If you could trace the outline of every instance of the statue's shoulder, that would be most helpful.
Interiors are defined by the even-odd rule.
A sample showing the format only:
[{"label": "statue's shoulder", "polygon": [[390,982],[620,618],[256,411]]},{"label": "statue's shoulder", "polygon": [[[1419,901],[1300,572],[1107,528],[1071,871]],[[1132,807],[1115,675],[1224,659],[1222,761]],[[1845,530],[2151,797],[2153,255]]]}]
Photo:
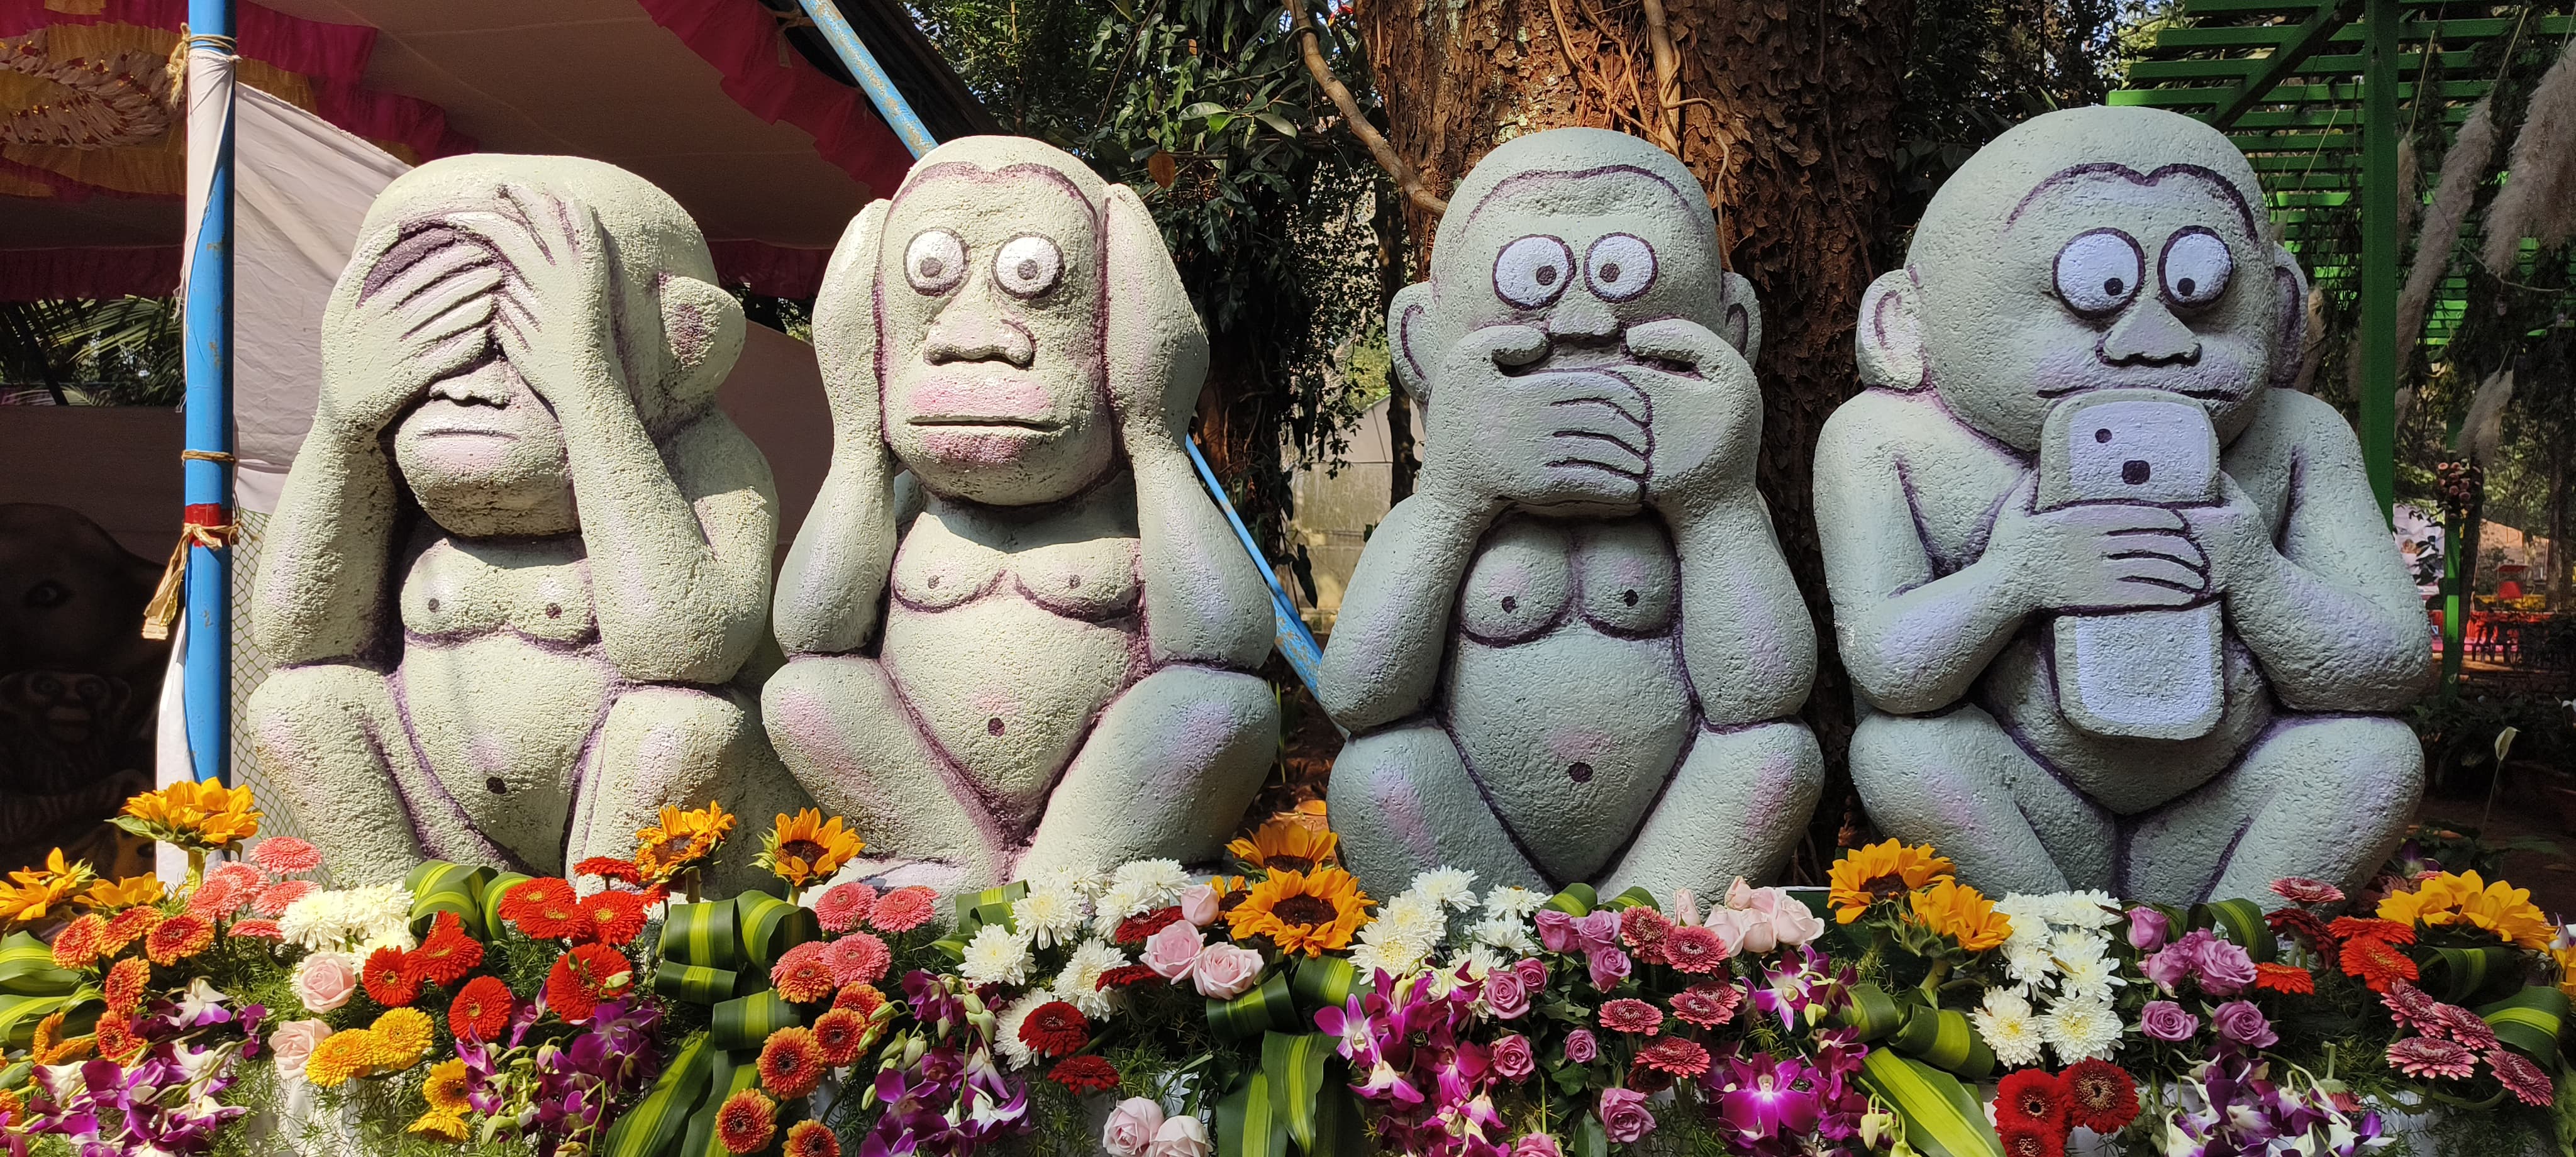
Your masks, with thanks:
[{"label": "statue's shoulder", "polygon": [[1827,420],[1818,438],[1819,473],[1828,459],[1841,466],[1857,466],[1894,459],[1909,459],[1925,453],[1959,452],[1982,442],[1980,436],[1956,420],[1931,391],[1901,391],[1870,387],[1843,402]]},{"label": "statue's shoulder", "polygon": [[2336,456],[2359,455],[2358,437],[2349,420],[2335,406],[2319,397],[2291,389],[2266,387],[2256,401],[2254,415],[2244,431],[2226,451],[2231,462],[2253,457],[2269,458],[2295,456],[2312,459],[2322,453]]}]

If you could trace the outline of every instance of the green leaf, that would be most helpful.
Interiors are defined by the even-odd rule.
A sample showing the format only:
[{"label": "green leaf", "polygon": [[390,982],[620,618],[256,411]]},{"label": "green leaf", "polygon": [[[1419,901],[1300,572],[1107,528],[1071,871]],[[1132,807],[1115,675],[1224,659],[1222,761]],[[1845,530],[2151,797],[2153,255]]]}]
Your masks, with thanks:
[{"label": "green leaf", "polygon": [[1930,1157],[2002,1157],[2001,1140],[1986,1120],[1982,1104],[1956,1077],[1924,1063],[1887,1049],[1874,1049],[1865,1058],[1860,1076],[1862,1084],[1890,1104],[1902,1122],[1906,1141]]},{"label": "green leaf", "polygon": [[1199,101],[1183,108],[1174,115],[1176,119],[1186,121],[1226,114],[1230,111],[1225,105],[1212,101]]},{"label": "green leaf", "polygon": [[1320,1033],[1290,1034],[1273,1031],[1264,1035],[1262,1071],[1270,1080],[1270,1090],[1278,1102],[1288,1134],[1303,1151],[1316,1152],[1317,1125],[1317,1103],[1328,1064],[1334,1059],[1333,1038]]},{"label": "green leaf", "polygon": [[1570,1139],[1571,1149],[1569,1157],[1608,1157],[1609,1143],[1604,1126],[1596,1115],[1584,1114],[1579,1120]]},{"label": "green leaf", "polygon": [[1257,1071],[1216,1105],[1217,1151],[1227,1157],[1287,1157],[1289,1140],[1286,1119],[1274,1102],[1268,1074]]},{"label": "green leaf", "polygon": [[1260,122],[1285,136],[1293,139],[1299,135],[1296,127],[1285,118],[1275,113],[1265,111],[1254,115]]},{"label": "green leaf", "polygon": [[2554,1071],[2561,1069],[2562,1061],[2559,1039],[2570,1009],[2569,998],[2556,988],[2544,985],[2533,985],[2504,1000],[2480,1007],[2476,1011],[2493,1027],[2500,1042]]}]

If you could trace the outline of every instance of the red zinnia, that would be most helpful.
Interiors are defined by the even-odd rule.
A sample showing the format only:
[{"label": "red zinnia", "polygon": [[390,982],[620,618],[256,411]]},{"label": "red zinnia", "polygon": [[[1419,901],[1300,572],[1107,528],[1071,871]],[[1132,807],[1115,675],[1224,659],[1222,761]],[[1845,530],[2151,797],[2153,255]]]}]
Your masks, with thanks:
[{"label": "red zinnia", "polygon": [[420,975],[407,967],[407,954],[399,948],[387,946],[372,951],[361,968],[361,984],[370,997],[387,1008],[408,1006],[418,998]]},{"label": "red zinnia", "polygon": [[1998,1127],[2022,1126],[2044,1130],[2062,1138],[2068,1128],[2071,1108],[2069,1092],[2059,1078],[2040,1068],[2026,1068],[2007,1075],[2000,1083],[1994,1104]]},{"label": "red zinnia", "polygon": [[785,1101],[810,1096],[829,1067],[823,1050],[813,1031],[800,1027],[787,1027],[772,1033],[758,1056],[757,1069],[761,1087]]},{"label": "red zinnia", "polygon": [[789,949],[772,969],[771,982],[779,994],[788,1001],[801,1004],[817,1002],[833,995],[837,987],[829,958],[829,946],[822,941],[809,941]]},{"label": "red zinnia", "polygon": [[583,927],[577,937],[612,946],[622,946],[633,940],[642,930],[646,922],[645,905],[636,893],[605,891],[580,900],[578,909]]},{"label": "red zinnia", "polygon": [[936,893],[927,887],[914,886],[897,889],[879,898],[872,907],[866,918],[870,925],[882,931],[898,934],[912,930],[929,921],[934,913]]},{"label": "red zinnia", "polygon": [[2140,1108],[2134,1080],[2124,1069],[2105,1061],[2087,1058],[2068,1068],[2058,1079],[2067,1103],[2070,1123],[2107,1135],[2119,1132],[2138,1116]]},{"label": "red zinnia", "polygon": [[2383,940],[2372,936],[2358,936],[2344,942],[2339,954],[2339,962],[2345,974],[2362,979],[2371,991],[2385,993],[2392,984],[2401,981],[2412,982],[2419,977],[2416,963]]},{"label": "red zinnia", "polygon": [[1157,977],[1150,967],[1132,964],[1114,967],[1103,971],[1096,982],[1095,991],[1129,987]]},{"label": "red zinnia", "polygon": [[154,930],[165,918],[159,910],[148,905],[139,905],[120,912],[109,922],[104,934],[103,950],[109,954],[119,953]]},{"label": "red zinnia", "polygon": [[817,900],[815,908],[820,925],[828,932],[839,933],[853,930],[869,915],[877,899],[876,890],[867,884],[853,881],[836,885],[824,892]]},{"label": "red zinnia", "polygon": [[853,932],[832,943],[827,956],[836,983],[843,985],[858,983],[871,984],[884,978],[890,969],[891,955],[889,948],[879,937],[863,932]]},{"label": "red zinnia", "polygon": [[309,880],[296,879],[277,882],[260,890],[252,900],[252,908],[263,916],[274,917],[282,916],[288,906],[318,891],[320,886]]},{"label": "red zinnia", "polygon": [[101,1057],[123,1064],[134,1060],[147,1043],[135,1034],[128,1018],[123,1015],[109,1015],[98,1021],[94,1030],[97,1051]]},{"label": "red zinnia", "polygon": [[102,954],[106,920],[94,912],[75,919],[57,934],[51,946],[52,959],[57,966],[66,969],[80,970],[92,967]]},{"label": "red zinnia", "polygon": [[1653,1036],[1659,1033],[1663,1015],[1660,1010],[1642,1000],[1631,998],[1619,998],[1604,1003],[1597,1012],[1600,1023],[1611,1030],[1627,1034]]},{"label": "red zinnia", "polygon": [[576,864],[574,875],[594,876],[604,880],[640,884],[642,879],[640,871],[632,861],[606,857],[590,857]]},{"label": "red zinnia", "polygon": [[1675,1017],[1687,1023],[1703,1028],[1714,1028],[1729,1022],[1740,1003],[1743,990],[1730,983],[1702,983],[1675,995],[1669,1001]]},{"label": "red zinnia", "polygon": [[2274,881],[2269,887],[2275,895],[2301,905],[2320,905],[2338,903],[2345,899],[2344,891],[2332,884],[2310,878],[2290,877]]},{"label": "red zinnia", "polygon": [[1111,1063],[1097,1055],[1079,1055],[1066,1058],[1052,1067],[1048,1073],[1048,1078],[1079,1095],[1101,1092],[1118,1087],[1119,1075]]},{"label": "red zinnia", "polygon": [[213,944],[214,928],[210,921],[193,915],[181,915],[170,918],[154,927],[145,940],[146,954],[154,964],[170,965],[203,951]]},{"label": "red zinnia", "polygon": [[2264,962],[2256,965],[2255,985],[2258,989],[2289,994],[2310,995],[2314,993],[2314,977],[2306,970],[2293,965]]},{"label": "red zinnia", "polygon": [[853,1010],[863,1017],[869,1016],[888,1002],[884,993],[871,984],[854,984],[841,987],[834,999],[833,1010]]},{"label": "red zinnia", "polygon": [[1648,963],[1663,963],[1664,957],[1660,947],[1676,926],[1673,922],[1654,909],[1641,905],[1627,909],[1620,914],[1620,933],[1623,943],[1633,950],[1638,960]]},{"label": "red zinnia", "polygon": [[1023,1021],[1018,1031],[1020,1041],[1042,1057],[1060,1057],[1077,1052],[1089,1043],[1089,1023],[1081,1012],[1067,1001],[1050,1001],[1034,1009]]},{"label": "red zinnia", "polygon": [[103,984],[103,997],[109,1012],[129,1015],[137,1009],[150,976],[150,965],[140,958],[128,957],[116,961],[111,967]]},{"label": "red zinnia", "polygon": [[2066,1132],[2028,1124],[2009,1124],[1998,1127],[2001,1150],[2007,1157],[2066,1157]]},{"label": "red zinnia", "polygon": [[265,918],[240,919],[232,924],[229,930],[232,936],[278,941],[284,938],[277,920]]},{"label": "red zinnia", "polygon": [[448,985],[462,979],[482,963],[484,947],[463,931],[459,917],[453,912],[442,911],[436,915],[432,929],[419,948],[407,954],[403,962],[418,978],[432,984]]},{"label": "red zinnia", "polygon": [[252,846],[249,854],[254,863],[270,872],[282,875],[291,875],[312,871],[320,866],[322,857],[316,846],[302,839],[281,836],[267,838]]},{"label": "red zinnia", "polygon": [[554,939],[571,937],[581,932],[584,926],[577,896],[571,884],[561,878],[540,878],[523,882],[511,888],[498,907],[501,917],[531,938]]},{"label": "red zinnia", "polygon": [[1676,1036],[1659,1038],[1636,1053],[1634,1061],[1637,1065],[1678,1078],[1697,1078],[1709,1071],[1712,1057],[1704,1047],[1686,1038]]},{"label": "red zinnia", "polygon": [[1677,971],[1693,975],[1713,973],[1722,968],[1728,952],[1724,941],[1715,931],[1704,926],[1695,925],[1676,928],[1661,942],[1660,948],[1666,963]]},{"label": "red zinnia", "polygon": [[555,961],[544,987],[545,1005],[568,1024],[588,1020],[600,1001],[622,994],[632,983],[634,974],[632,962],[614,948],[597,944],[576,945]]},{"label": "red zinnia", "polygon": [[836,1068],[851,1064],[867,1040],[871,1022],[866,1014],[852,1009],[837,1008],[826,1012],[816,1019],[812,1031],[826,1065]]},{"label": "red zinnia", "polygon": [[1113,939],[1116,944],[1140,944],[1161,930],[1181,920],[1182,912],[1176,905],[1129,917],[1118,924]]},{"label": "red zinnia", "polygon": [[2378,939],[2394,945],[2410,945],[2416,942],[2416,932],[2411,924],[2373,918],[2341,917],[2328,924],[2329,933],[2337,939],[2366,938]]},{"label": "red zinnia", "polygon": [[506,1029],[514,1010],[515,1000],[507,985],[496,977],[482,975],[466,983],[452,1002],[449,1012],[449,1024],[452,1035],[460,1039],[496,1041]]},{"label": "red zinnia", "polygon": [[840,1143],[829,1127],[816,1120],[800,1121],[788,1131],[783,1150],[784,1157],[842,1157]]},{"label": "red zinnia", "polygon": [[745,1088],[732,1094],[719,1107],[715,1130],[719,1143],[731,1154],[751,1154],[765,1148],[776,1134],[776,1103],[756,1089]]}]

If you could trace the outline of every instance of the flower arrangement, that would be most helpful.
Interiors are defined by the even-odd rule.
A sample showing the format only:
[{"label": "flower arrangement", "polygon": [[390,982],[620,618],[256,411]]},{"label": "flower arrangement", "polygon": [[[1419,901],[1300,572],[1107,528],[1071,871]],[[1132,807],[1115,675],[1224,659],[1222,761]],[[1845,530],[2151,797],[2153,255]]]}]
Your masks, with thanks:
[{"label": "flower arrangement", "polygon": [[247,798],[189,786],[139,798],[126,815],[202,859],[175,890],[149,877],[108,881],[58,855],[0,887],[0,1150],[12,1155],[208,1154],[238,1131],[354,1126],[361,1151],[825,1157],[1030,1151],[1144,1157],[1389,1153],[1444,1157],[1592,1157],[1627,1152],[2062,1157],[2083,1130],[2130,1152],[2360,1154],[2392,1143],[2392,1109],[2446,1106],[2552,1136],[2576,933],[2555,928],[2519,888],[2418,863],[2376,885],[2365,908],[2325,882],[2286,878],[2265,898],[2180,907],[2126,904],[2101,891],[1986,897],[1932,849],[1886,842],[1844,853],[1823,890],[1731,887],[1721,896],[1545,891],[1440,868],[1381,900],[1360,888],[1318,814],[1284,812],[1231,846],[1223,873],[1143,859],[1097,874],[1061,870],[955,898],[837,877],[862,848],[843,820],[810,812],[776,817],[760,850],[781,891],[698,900],[699,875],[739,824],[719,808],[663,809],[627,859],[587,859],[564,879],[431,862],[399,884],[323,888],[311,844],[259,834]]}]

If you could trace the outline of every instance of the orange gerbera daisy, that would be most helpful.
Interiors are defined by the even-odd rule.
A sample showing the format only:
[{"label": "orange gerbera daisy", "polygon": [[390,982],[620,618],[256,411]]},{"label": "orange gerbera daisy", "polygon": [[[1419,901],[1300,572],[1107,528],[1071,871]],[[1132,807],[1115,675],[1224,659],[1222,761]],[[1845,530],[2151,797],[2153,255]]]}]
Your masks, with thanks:
[{"label": "orange gerbera daisy", "polygon": [[2305,969],[2292,965],[2262,961],[2256,965],[2255,987],[2263,990],[2298,995],[2312,995],[2314,991],[2314,976]]},{"label": "orange gerbera daisy", "polygon": [[1862,916],[1874,902],[1898,900],[1925,886],[1951,877],[1956,868],[1951,860],[1936,853],[1930,845],[1908,846],[1894,839],[1843,853],[1829,869],[1830,899],[1838,923],[1850,923]]},{"label": "orange gerbera daisy", "polygon": [[106,920],[95,913],[88,913],[74,920],[57,934],[51,946],[52,958],[58,967],[76,970],[88,969],[96,964],[104,951]]},{"label": "orange gerbera daisy", "polygon": [[157,925],[145,939],[146,954],[154,964],[171,965],[204,951],[214,943],[214,927],[210,921],[196,916],[182,915],[166,919]]},{"label": "orange gerbera daisy", "polygon": [[2384,993],[2399,981],[2413,982],[2419,978],[2419,970],[2414,961],[2383,940],[2372,937],[2356,937],[2344,942],[2338,953],[2340,967],[2348,975],[2362,979],[2370,991]]},{"label": "orange gerbera daisy", "polygon": [[2011,919],[1996,911],[1995,905],[1975,889],[1945,877],[1908,895],[1909,920],[1950,939],[1969,952],[1982,952],[1998,947],[2011,935]]},{"label": "orange gerbera daisy", "polygon": [[848,829],[842,817],[834,816],[826,823],[818,809],[807,808],[792,817],[779,813],[755,864],[770,871],[793,888],[829,878],[863,849],[864,844]]},{"label": "orange gerbera daisy", "polygon": [[751,1154],[766,1148],[776,1133],[776,1103],[758,1090],[746,1088],[733,1093],[720,1104],[715,1124],[716,1139],[730,1154]]},{"label": "orange gerbera daisy", "polygon": [[127,909],[110,920],[103,934],[103,951],[112,955],[121,952],[134,943],[144,938],[167,917],[155,907],[140,906]]},{"label": "orange gerbera daisy", "polygon": [[1270,939],[1284,953],[1303,953],[1310,957],[1347,948],[1353,935],[1368,919],[1367,911],[1374,903],[1360,890],[1356,878],[1340,868],[1324,867],[1311,872],[1275,871],[1248,889],[1244,901],[1225,914],[1232,937],[1238,941],[1261,937]]},{"label": "orange gerbera daisy", "polygon": [[1319,867],[1336,866],[1338,837],[1328,830],[1320,831],[1305,822],[1295,813],[1280,813],[1265,821],[1249,839],[1239,838],[1228,844],[1228,853],[1249,868],[1310,872]]},{"label": "orange gerbera daisy", "polygon": [[764,1044],[756,1063],[762,1089],[783,1100],[796,1100],[812,1093],[829,1067],[822,1047],[813,1031],[802,1027],[788,1027],[773,1032]]},{"label": "orange gerbera daisy", "polygon": [[150,976],[150,965],[141,958],[127,957],[117,961],[111,966],[102,986],[103,998],[110,1013],[130,1014],[138,1009]]}]

